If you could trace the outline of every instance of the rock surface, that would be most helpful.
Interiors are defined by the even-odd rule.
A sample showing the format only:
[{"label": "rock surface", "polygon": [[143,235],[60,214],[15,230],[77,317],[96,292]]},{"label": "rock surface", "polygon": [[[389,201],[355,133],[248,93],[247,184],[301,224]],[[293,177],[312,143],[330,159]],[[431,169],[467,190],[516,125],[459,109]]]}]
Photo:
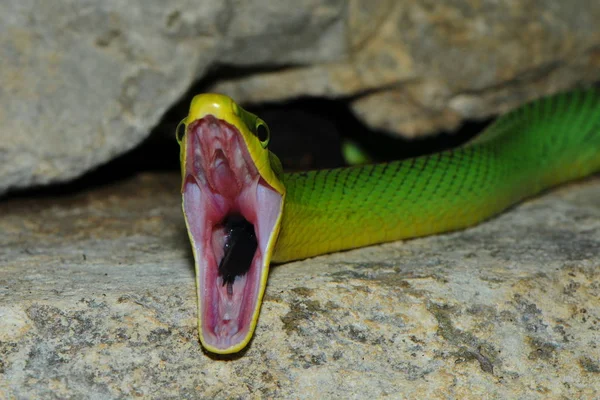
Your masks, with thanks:
[{"label": "rock surface", "polygon": [[217,83],[212,90],[225,92],[241,100],[254,102],[300,96],[351,97],[351,105],[359,117],[371,127],[410,136],[421,135],[441,130],[452,131],[466,118],[481,118],[506,111],[529,100],[587,82],[596,82],[600,77],[600,3],[581,0],[567,3],[544,0],[525,3],[517,1],[467,1],[463,0],[437,1],[385,1],[355,0],[349,2],[348,17],[349,52],[344,60],[252,75],[244,78]]},{"label": "rock surface", "polygon": [[0,205],[0,398],[260,398],[464,398],[596,398],[600,396],[600,176],[561,188],[531,200],[490,221],[466,231],[360,249],[273,267],[256,335],[248,350],[225,360],[204,353],[198,344],[192,258],[180,210],[178,174],[148,174],[79,194],[33,199],[13,199]]},{"label": "rock surface", "polygon": [[[517,1],[437,1],[301,0],[230,2],[206,1],[191,3],[183,0],[146,0],[90,2],[54,0],[7,0],[0,3],[0,194],[7,190],[69,180],[133,148],[145,139],[167,109],[196,82],[210,72],[220,80],[207,88],[226,92],[242,102],[278,100],[307,95],[351,98],[353,110],[371,126],[410,136],[455,128],[465,118],[478,118],[504,111],[535,97],[600,79],[600,3],[581,0],[566,2],[542,0],[524,3]],[[235,68],[234,78],[217,73],[222,65]]]},{"label": "rock surface", "polygon": [[131,149],[145,139],[169,107],[215,64],[246,66],[297,64],[308,60],[312,63],[331,61],[344,54],[344,1],[288,0],[275,2],[260,0],[245,4],[215,1],[191,2],[180,0],[148,0],[87,2],[55,0],[8,0],[0,3],[0,126],[0,194],[11,188],[19,188],[71,179]]}]

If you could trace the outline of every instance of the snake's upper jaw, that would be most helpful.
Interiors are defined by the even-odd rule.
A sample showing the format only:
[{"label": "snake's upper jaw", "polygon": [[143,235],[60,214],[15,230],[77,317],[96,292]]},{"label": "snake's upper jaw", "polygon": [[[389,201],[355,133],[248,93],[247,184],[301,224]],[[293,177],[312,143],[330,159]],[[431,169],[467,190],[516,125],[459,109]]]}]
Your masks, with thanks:
[{"label": "snake's upper jaw", "polygon": [[[190,124],[186,133],[184,177],[182,190],[184,214],[193,248],[196,267],[199,315],[199,334],[201,342],[208,351],[222,354],[236,352],[244,348],[251,338],[257,321],[268,274],[269,255],[276,239],[283,200],[282,195],[267,184],[258,171],[237,128],[223,121],[209,115]],[[243,221],[254,229],[238,229],[228,223],[232,220]],[[241,247],[244,251],[245,256],[238,253]],[[250,233],[236,234],[237,230]]]}]

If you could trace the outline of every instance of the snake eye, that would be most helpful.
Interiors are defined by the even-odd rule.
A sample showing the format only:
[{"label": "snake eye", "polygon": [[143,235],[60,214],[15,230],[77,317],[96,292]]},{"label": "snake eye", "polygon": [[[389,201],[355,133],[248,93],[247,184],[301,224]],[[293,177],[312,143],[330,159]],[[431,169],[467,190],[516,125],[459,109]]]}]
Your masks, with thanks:
[{"label": "snake eye", "polygon": [[261,144],[262,148],[267,148],[268,145],[270,140],[270,132],[268,127],[266,123],[262,120],[258,118],[257,117],[255,128],[255,133]]},{"label": "snake eye", "polygon": [[178,125],[176,129],[176,139],[179,144],[181,144],[181,140],[182,141],[186,131],[185,119],[178,124]]}]

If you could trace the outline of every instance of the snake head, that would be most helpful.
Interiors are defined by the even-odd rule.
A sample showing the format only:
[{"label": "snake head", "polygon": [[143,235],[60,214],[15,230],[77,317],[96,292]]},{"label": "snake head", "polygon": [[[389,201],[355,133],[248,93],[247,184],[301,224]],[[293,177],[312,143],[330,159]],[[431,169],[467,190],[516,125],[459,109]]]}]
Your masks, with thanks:
[{"label": "snake head", "polygon": [[268,150],[269,130],[264,121],[240,107],[229,97],[218,94],[203,94],[193,97],[189,112],[178,128],[177,138],[180,145],[180,158],[182,177],[182,206],[195,261],[198,308],[199,337],[202,344],[208,351],[221,354],[238,352],[246,346],[252,337],[257,322],[268,275],[269,265],[279,231],[285,192],[281,178],[282,170],[278,159]]}]

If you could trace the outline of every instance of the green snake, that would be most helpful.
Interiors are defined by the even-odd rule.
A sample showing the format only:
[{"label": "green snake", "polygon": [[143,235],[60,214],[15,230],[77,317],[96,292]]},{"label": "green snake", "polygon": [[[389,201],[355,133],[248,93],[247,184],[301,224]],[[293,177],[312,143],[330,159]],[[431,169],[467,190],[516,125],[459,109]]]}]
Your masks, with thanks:
[{"label": "green snake", "polygon": [[182,181],[182,207],[195,260],[199,337],[207,351],[222,354],[238,352],[248,344],[256,327],[271,262],[284,262],[369,245],[466,228],[490,217],[520,201],[550,187],[588,175],[600,169],[600,93],[595,89],[582,89],[533,101],[499,118],[477,137],[461,147],[426,156],[393,162],[296,173],[284,173],[279,159],[268,149],[269,131],[265,121],[242,108],[226,95],[201,94],[194,97],[187,116],[178,127]]}]

